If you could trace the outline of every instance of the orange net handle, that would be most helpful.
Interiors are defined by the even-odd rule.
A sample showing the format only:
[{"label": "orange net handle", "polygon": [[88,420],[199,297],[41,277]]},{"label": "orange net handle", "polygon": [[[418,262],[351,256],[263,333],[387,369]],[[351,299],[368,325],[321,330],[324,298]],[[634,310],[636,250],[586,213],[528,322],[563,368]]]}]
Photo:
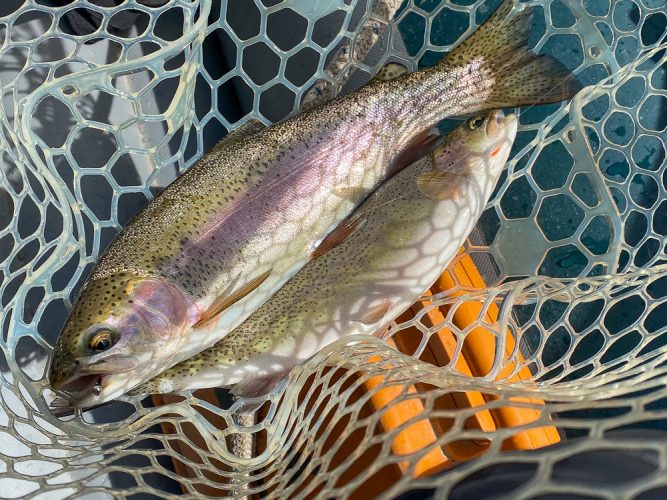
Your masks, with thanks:
[{"label": "orange net handle", "polygon": [[[399,433],[392,443],[392,449],[397,455],[414,453],[433,445],[436,439],[450,428],[450,422],[429,419],[421,402],[417,398],[391,404],[402,393],[414,394],[419,390],[419,384],[406,386],[390,386],[373,393],[371,403],[375,410],[385,410],[381,423],[384,431],[390,431],[409,421],[415,421]],[[495,357],[496,335],[482,326],[472,329],[467,336],[456,364],[457,371],[468,376],[484,376],[491,371]],[[482,409],[466,421],[465,427],[491,433],[497,429],[529,425],[541,417],[539,409],[509,406],[492,410]],[[490,442],[484,441],[462,441],[449,444],[443,448],[435,447],[422,457],[414,470],[414,475],[418,476],[442,469],[457,461],[467,460],[483,452]],[[464,254],[442,274],[426,296],[452,289],[457,285],[481,289],[486,286],[471,257]],[[561,437],[553,425],[519,431],[503,442],[503,450],[534,449],[558,443]],[[454,357],[457,341],[451,329],[443,328],[431,337],[421,359],[438,366],[450,364]],[[493,397],[475,391],[462,391],[437,400],[436,407],[443,409],[479,408]],[[462,329],[478,321],[484,304],[470,301],[459,305],[453,315],[453,323],[457,328]],[[409,354],[414,353],[421,339],[421,332],[412,326],[394,335],[395,347]],[[450,307],[442,306],[429,310],[421,320],[428,328],[443,323]],[[428,305],[428,300],[417,303],[399,318],[399,322],[407,321]],[[505,357],[509,359],[515,347],[514,336],[508,330],[505,335]],[[529,367],[524,367],[507,380],[512,381],[533,379]],[[497,321],[499,312],[494,303],[486,311],[484,319],[489,325]],[[366,390],[374,390],[384,379],[380,374],[365,382]],[[516,368],[513,362],[505,367],[498,378],[504,378]],[[534,405],[545,404],[541,401],[516,398],[516,402],[529,402]],[[518,353],[519,363],[523,362],[522,355]]]},{"label": "orange net handle", "polygon": [[[462,348],[462,355],[466,360],[474,376],[485,376],[491,371],[495,357],[497,336],[483,327],[477,327],[468,334]],[[448,269],[433,286],[432,291],[436,293],[453,288],[456,284],[482,289],[486,286],[470,255],[463,255],[461,259]],[[546,426],[521,431],[506,440],[503,444],[504,449],[535,449],[560,442],[560,436],[555,426]],[[506,407],[494,409],[491,413],[498,429],[531,424],[540,418],[542,412],[538,409],[521,407]],[[477,320],[482,311],[483,306],[480,302],[469,301],[459,305],[453,315],[453,322],[458,328],[463,329]],[[515,348],[515,338],[508,329],[505,333],[505,360],[510,357]],[[484,318],[487,325],[497,321],[499,313],[497,304],[491,304],[487,309]],[[507,381],[532,380],[532,374],[526,365]],[[497,378],[504,378],[516,368],[514,362],[509,362]],[[544,404],[542,400],[518,398],[514,401],[537,405]],[[519,351],[518,356],[519,363],[523,363],[523,357]]]}]

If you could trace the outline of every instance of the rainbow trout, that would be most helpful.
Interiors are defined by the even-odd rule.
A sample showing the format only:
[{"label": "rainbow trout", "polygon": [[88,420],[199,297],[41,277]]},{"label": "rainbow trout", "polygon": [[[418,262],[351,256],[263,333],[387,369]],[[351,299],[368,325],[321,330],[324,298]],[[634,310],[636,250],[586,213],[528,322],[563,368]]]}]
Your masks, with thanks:
[{"label": "rainbow trout", "polygon": [[432,156],[411,165],[390,179],[366,200],[341,229],[352,234],[340,245],[310,262],[267,302],[254,313],[239,327],[212,347],[173,367],[132,391],[136,394],[162,393],[201,388],[234,385],[233,392],[238,395],[252,396],[264,393],[289,371],[335,340],[352,334],[371,334],[381,330],[415,302],[435,281],[463,244],[479,218],[494,189],[506,162],[517,131],[517,120],[514,115],[504,116],[500,110],[485,115],[475,116],[452,132]]},{"label": "rainbow trout", "polygon": [[82,289],[56,343],[48,373],[51,387],[76,407],[96,405],[115,398],[171,366],[213,345],[245,320],[310,260],[328,248],[318,244],[379,185],[429,148],[429,130],[443,118],[488,109],[562,100],[572,96],[575,87],[563,66],[551,58],[532,54],[526,46],[532,20],[531,9],[511,15],[513,1],[506,0],[484,25],[440,63],[425,70],[392,78],[389,72],[355,92],[254,134],[238,133],[220,143],[151,202],[121,231],[98,261]]}]

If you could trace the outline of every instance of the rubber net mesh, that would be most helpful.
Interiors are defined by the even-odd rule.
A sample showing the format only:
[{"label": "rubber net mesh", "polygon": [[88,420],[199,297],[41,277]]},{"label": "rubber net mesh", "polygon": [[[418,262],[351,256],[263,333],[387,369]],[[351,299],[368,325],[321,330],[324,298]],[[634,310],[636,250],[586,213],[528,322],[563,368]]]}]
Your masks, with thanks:
[{"label": "rubber net mesh", "polygon": [[[470,33],[498,2],[419,0],[400,2],[296,2],[211,0],[50,2],[35,0],[0,4],[1,127],[0,212],[0,496],[43,495],[51,499],[68,495],[121,496],[143,493],[302,495],[336,496],[369,491],[395,496],[415,488],[434,488],[440,493],[459,494],[497,469],[516,479],[512,495],[522,497],[564,493],[610,498],[665,492],[667,472],[667,376],[667,177],[665,163],[667,112],[666,2],[659,0],[553,0],[527,2],[538,6],[533,43],[538,51],[557,54],[587,86],[569,103],[522,110],[520,131],[506,173],[467,247],[489,286],[481,291],[460,286],[433,297],[415,317],[393,325],[386,336],[403,345],[403,354],[374,338],[349,338],[327,348],[293,373],[263,400],[219,403],[221,391],[190,392],[159,400],[125,398],[106,409],[57,420],[47,408],[52,395],[43,377],[49,353],[77,292],[99,254],[133,214],[228,131],[254,116],[267,124],[368,78],[387,60],[401,60],[412,69],[429,64]],[[478,328],[495,348],[494,362],[471,378],[458,363]],[[631,452],[644,461],[626,459],[620,473],[571,475],[561,471],[565,465],[595,461],[598,452],[608,457]],[[531,429],[557,429],[560,443],[533,451],[508,451],[507,443]],[[454,355],[444,367],[432,362],[432,339],[448,334]],[[409,454],[396,445],[407,433],[425,423],[430,430]],[[523,408],[534,416],[517,426],[502,423],[502,408]],[[393,428],[385,423],[400,404],[419,409],[414,417]],[[255,454],[237,457],[231,436],[255,436]],[[474,303],[479,321],[459,329],[454,315]],[[386,406],[370,404],[381,392],[394,394]],[[461,408],[446,402],[462,396],[478,402]],[[423,465],[435,455],[442,456],[437,472]],[[238,417],[259,406],[254,422]],[[495,423],[489,428],[482,424],[490,414]]]}]

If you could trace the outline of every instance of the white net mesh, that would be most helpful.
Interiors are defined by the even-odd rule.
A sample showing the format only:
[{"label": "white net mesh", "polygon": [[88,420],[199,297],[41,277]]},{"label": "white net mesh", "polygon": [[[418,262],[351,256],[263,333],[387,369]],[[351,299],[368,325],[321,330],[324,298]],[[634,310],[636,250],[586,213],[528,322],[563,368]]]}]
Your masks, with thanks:
[{"label": "white net mesh", "polygon": [[[526,2],[539,6],[534,39],[536,50],[557,54],[587,86],[571,103],[524,110],[512,160],[489,207],[466,246],[490,286],[482,292],[459,286],[442,294],[389,332],[404,355],[371,338],[351,338],[331,346],[294,372],[263,401],[226,403],[221,391],[202,391],[154,400],[126,398],[106,409],[60,420],[51,415],[44,371],[49,353],[74,297],[100,252],[134,213],[229,130],[252,117],[272,123],[297,110],[303,100],[320,100],[369,77],[387,60],[401,60],[413,68],[437,61],[437,55],[468,35],[498,2],[475,0],[414,0],[395,2],[356,1],[284,2],[265,0],[91,0],[87,2],[33,0],[0,4],[1,151],[0,190],[0,474],[0,496],[85,494],[115,496],[170,493],[259,495],[399,495],[415,489],[470,497],[486,484],[518,498],[574,493],[588,498],[649,497],[667,494],[667,262],[664,255],[667,232],[667,48],[665,0],[550,0]],[[463,370],[461,361],[480,341],[495,347],[495,356],[485,365]],[[528,432],[542,430],[560,443],[535,451],[515,451]],[[242,459],[232,454],[231,435],[241,432],[256,436],[256,454]],[[256,423],[242,426],[238,417],[252,404],[259,407]],[[531,417],[518,423],[504,419],[512,407]],[[456,318],[471,307],[479,321],[462,325]],[[401,442],[416,431],[421,437],[406,448]],[[448,353],[438,353],[438,345],[450,345]]]}]

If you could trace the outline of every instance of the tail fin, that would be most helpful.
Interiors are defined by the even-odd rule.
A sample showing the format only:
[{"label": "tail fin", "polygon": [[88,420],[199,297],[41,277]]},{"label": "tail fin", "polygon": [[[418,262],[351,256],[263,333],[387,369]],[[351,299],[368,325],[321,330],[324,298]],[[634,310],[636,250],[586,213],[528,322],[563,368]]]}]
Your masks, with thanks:
[{"label": "tail fin", "polygon": [[534,54],[529,48],[527,43],[530,35],[534,8],[525,8],[515,15],[510,15],[514,4],[514,0],[504,0],[491,17],[468,38],[449,54],[444,63],[450,65],[466,65],[475,60],[480,61],[491,74],[495,82],[493,92],[484,105],[484,109],[488,109],[557,102],[570,98],[582,87],[564,65],[550,56]]}]

